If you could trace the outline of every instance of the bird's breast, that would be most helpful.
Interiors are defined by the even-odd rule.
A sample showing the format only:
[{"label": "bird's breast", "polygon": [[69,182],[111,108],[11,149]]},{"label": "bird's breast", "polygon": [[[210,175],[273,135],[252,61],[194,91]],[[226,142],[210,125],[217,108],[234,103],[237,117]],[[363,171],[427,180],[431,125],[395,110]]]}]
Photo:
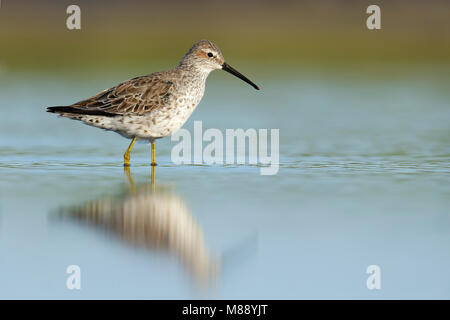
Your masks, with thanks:
[{"label": "bird's breast", "polygon": [[203,91],[192,91],[185,94],[174,95],[169,103],[144,116],[146,119],[148,130],[153,137],[163,137],[171,134],[182,127],[191,115],[201,100],[203,95]]}]

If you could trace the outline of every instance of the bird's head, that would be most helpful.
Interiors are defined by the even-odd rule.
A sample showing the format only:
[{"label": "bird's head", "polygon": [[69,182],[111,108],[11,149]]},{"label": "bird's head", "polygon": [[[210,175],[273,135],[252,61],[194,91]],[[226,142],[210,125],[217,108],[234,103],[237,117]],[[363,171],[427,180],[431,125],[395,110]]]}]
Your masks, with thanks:
[{"label": "bird's head", "polygon": [[243,75],[226,63],[224,58],[219,48],[215,44],[210,41],[206,40],[202,40],[197,42],[193,45],[182,59],[181,64],[188,65],[196,68],[204,72],[209,74],[212,70],[223,70],[228,72],[248,83],[254,87],[255,89],[259,90],[259,87]]}]

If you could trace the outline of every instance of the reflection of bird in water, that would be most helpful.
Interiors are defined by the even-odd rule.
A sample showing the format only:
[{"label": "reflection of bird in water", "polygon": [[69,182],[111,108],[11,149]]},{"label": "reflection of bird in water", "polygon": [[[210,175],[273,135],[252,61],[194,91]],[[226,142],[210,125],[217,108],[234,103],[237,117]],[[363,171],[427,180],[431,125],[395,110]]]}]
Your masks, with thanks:
[{"label": "reflection of bird in water", "polygon": [[136,246],[169,251],[180,259],[198,281],[207,282],[215,276],[218,270],[218,261],[213,261],[209,255],[206,246],[202,230],[181,198],[174,194],[159,188],[155,188],[154,183],[136,187],[129,173],[129,169],[126,167],[125,171],[129,179],[131,191],[115,196],[107,196],[81,205],[59,210],[61,214],[108,230],[119,235],[126,242]]}]

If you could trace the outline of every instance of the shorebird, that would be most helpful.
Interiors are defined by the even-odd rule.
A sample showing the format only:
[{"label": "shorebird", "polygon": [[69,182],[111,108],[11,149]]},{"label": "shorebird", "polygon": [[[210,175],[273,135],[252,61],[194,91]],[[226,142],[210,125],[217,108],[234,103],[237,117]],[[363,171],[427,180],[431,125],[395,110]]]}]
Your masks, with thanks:
[{"label": "shorebird", "polygon": [[184,56],[178,66],[168,71],[158,72],[134,78],[107,89],[89,98],[68,106],[60,106],[48,107],[47,111],[72,119],[81,121],[88,125],[115,132],[132,140],[124,155],[124,166],[130,166],[130,153],[136,140],[147,140],[151,143],[152,155],[152,166],[156,166],[155,153],[155,140],[169,135],[183,126],[203,97],[207,76],[214,70],[224,70],[241,79],[259,91],[259,87],[243,75],[226,63],[220,50],[213,42],[206,40],[202,40],[195,43]]}]

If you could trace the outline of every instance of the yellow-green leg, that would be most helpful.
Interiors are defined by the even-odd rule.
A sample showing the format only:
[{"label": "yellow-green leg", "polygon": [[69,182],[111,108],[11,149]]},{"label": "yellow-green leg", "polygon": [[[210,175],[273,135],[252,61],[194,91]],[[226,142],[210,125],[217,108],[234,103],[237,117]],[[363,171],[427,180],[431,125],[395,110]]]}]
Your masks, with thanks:
[{"label": "yellow-green leg", "polygon": [[136,140],[136,137],[134,137],[131,142],[128,148],[124,154],[124,166],[126,166],[126,167],[130,165],[130,153]]},{"label": "yellow-green leg", "polygon": [[155,148],[155,143],[153,142],[151,142],[152,156],[152,160],[151,164],[152,166],[156,166],[157,165],[156,163]]}]

